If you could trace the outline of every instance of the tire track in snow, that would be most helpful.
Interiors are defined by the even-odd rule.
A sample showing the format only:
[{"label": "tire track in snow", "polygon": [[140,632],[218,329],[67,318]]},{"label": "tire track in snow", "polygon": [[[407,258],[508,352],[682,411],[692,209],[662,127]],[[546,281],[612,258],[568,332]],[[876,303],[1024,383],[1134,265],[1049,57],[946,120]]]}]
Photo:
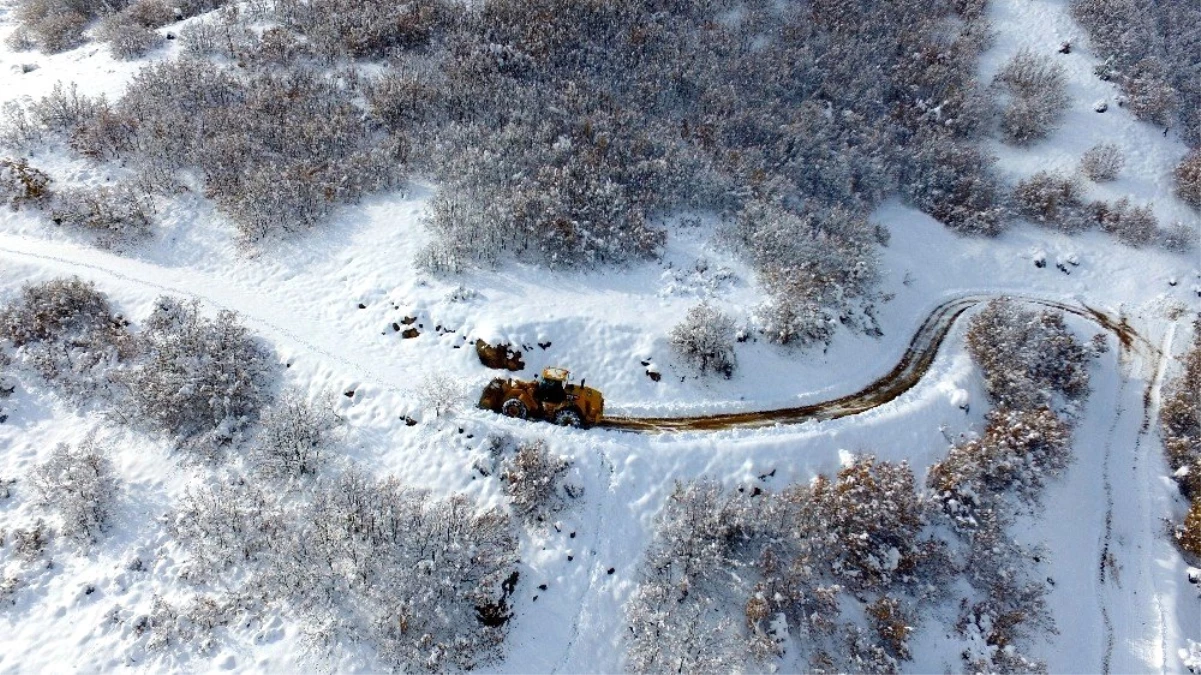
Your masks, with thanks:
[{"label": "tire track in snow", "polygon": [[[581,601],[579,610],[573,619],[570,638],[564,648],[563,655],[559,661],[550,671],[551,675],[561,672],[567,665],[573,654],[573,649],[581,634],[581,624],[587,613],[586,604],[589,598],[595,598],[593,591],[601,568],[598,564],[597,556],[598,550],[589,546],[589,556],[592,568],[587,585],[580,595]],[[607,519],[606,508],[611,505],[614,493],[615,468],[608,456],[603,450],[599,450],[601,477],[608,484],[604,504],[598,499],[592,524],[593,536],[592,541],[594,545],[598,534],[604,532]]]},{"label": "tire track in snow", "polygon": [[[214,279],[191,271],[173,270],[141,261],[121,258],[112,254],[84,249],[75,250],[69,245],[50,243],[79,255],[71,258],[9,247],[0,243],[0,254],[20,259],[32,259],[70,270],[87,270],[124,282],[170,294],[195,299],[215,309],[234,312],[247,324],[265,333],[274,334],[306,350],[347,368],[361,379],[384,390],[405,395],[404,391],[379,379],[371,369],[322,347],[300,335],[297,331],[262,317],[264,307],[260,305],[247,312],[246,305],[259,305],[245,300],[243,293],[230,289],[225,295],[238,298],[243,302],[233,303],[218,300],[210,294],[160,282],[128,270],[143,267],[161,273],[161,278],[177,277],[181,281],[192,280],[191,287],[220,289],[224,286]],[[0,242],[19,242],[43,246],[48,243],[9,235],[0,235]],[[320,322],[306,318],[294,308],[288,308],[288,312],[308,327],[319,326]],[[112,257],[114,265],[104,265],[82,259]],[[119,271],[115,265],[125,266],[127,271]]]}]

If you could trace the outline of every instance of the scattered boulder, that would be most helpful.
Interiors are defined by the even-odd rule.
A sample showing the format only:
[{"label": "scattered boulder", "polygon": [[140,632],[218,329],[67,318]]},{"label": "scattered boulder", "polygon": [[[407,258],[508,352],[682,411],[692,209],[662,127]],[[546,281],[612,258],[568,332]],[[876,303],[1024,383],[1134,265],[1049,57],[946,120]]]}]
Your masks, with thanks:
[{"label": "scattered boulder", "polygon": [[406,339],[410,339],[418,337],[420,335],[420,331],[414,327],[409,327],[401,333],[402,338]]},{"label": "scattered boulder", "polygon": [[507,344],[497,345],[491,345],[481,339],[477,339],[475,345],[478,356],[482,364],[489,368],[501,370],[518,371],[522,370],[525,366],[521,353]]}]

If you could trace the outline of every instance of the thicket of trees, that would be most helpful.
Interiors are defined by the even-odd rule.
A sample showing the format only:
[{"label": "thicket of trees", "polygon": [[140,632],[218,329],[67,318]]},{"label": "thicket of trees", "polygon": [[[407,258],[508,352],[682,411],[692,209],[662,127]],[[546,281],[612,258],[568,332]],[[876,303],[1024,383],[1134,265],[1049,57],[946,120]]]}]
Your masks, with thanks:
[{"label": "thicket of trees", "polygon": [[[976,672],[1040,672],[1046,667],[1026,653],[1026,642],[1053,625],[1045,603],[1045,582],[1034,578],[1026,552],[1006,535],[1002,517],[984,517],[970,529],[941,527],[949,515],[917,485],[909,467],[860,456],[832,477],[774,492],[745,488],[730,491],[706,479],[678,484],[659,516],[654,538],[640,569],[639,585],[626,608],[629,632],[625,666],[634,672],[733,672],[773,668],[791,647],[800,650],[801,667],[818,672],[896,672],[911,657],[909,638],[925,618],[923,608],[961,599],[956,630],[965,639],[964,666]],[[963,598],[951,597],[959,578],[972,590]]]},{"label": "thicket of trees", "polygon": [[[167,517],[168,527],[189,558],[187,579],[204,589],[212,579],[225,579],[221,590],[180,606],[163,605],[144,638],[150,647],[162,647],[181,639],[214,641],[212,629],[254,616],[265,607],[288,608],[303,620],[306,633],[322,649],[334,650],[349,642],[370,644],[383,665],[407,671],[443,672],[449,669],[471,670],[498,657],[510,614],[507,600],[517,584],[517,539],[508,513],[497,509],[484,511],[463,496],[440,497],[350,468],[310,483],[290,498],[244,477],[194,488]],[[177,634],[180,627],[206,625],[209,635]]]},{"label": "thicket of trees", "polygon": [[1177,539],[1182,549],[1194,556],[1201,556],[1201,463],[1201,319],[1193,323],[1194,335],[1193,343],[1182,359],[1183,371],[1166,387],[1160,410],[1161,436],[1167,457],[1181,490],[1191,505],[1185,521],[1177,528]]},{"label": "thicket of trees", "polygon": [[[843,321],[870,307],[877,244],[855,223],[884,197],[897,193],[959,231],[990,234],[1002,229],[1004,210],[990,158],[973,147],[990,107],[974,79],[976,57],[988,38],[980,1],[773,4],[769,2],[656,3],[492,0],[473,6],[447,0],[410,4],[276,1],[225,10],[181,34],[186,59],[147,66],[118,101],[91,100],[64,89],[24,110],[10,110],[6,136],[26,144],[59,134],[86,156],[124,161],[140,173],[139,188],[152,193],[177,190],[188,168],[248,240],[307,228],[363,194],[395,186],[410,171],[434,176],[444,187],[429,215],[436,242],[421,256],[428,269],[455,270],[514,256],[554,267],[617,263],[656,256],[664,243],[664,216],[686,209],[716,210],[733,223],[766,218],[795,226],[797,237],[784,260],[751,253],[774,301],[763,310],[766,335],[801,345],[821,337],[831,316]],[[134,56],[153,42],[152,27],[215,6],[141,0],[112,7],[99,32],[119,55]],[[64,209],[64,221],[104,228],[115,208]],[[809,269],[827,264],[855,278]],[[350,62],[374,61],[370,76]],[[69,0],[22,0],[25,5]]]},{"label": "thicket of trees", "polygon": [[26,366],[53,387],[80,402],[94,398],[116,419],[160,432],[201,456],[210,456],[237,441],[275,396],[277,365],[274,353],[244,328],[232,312],[220,312],[211,319],[200,314],[197,304],[163,296],[138,332],[131,329],[128,321],[114,312],[106,296],[89,283],[74,279],[58,279],[24,286],[19,296],[0,308],[0,346],[11,348],[16,364]]},{"label": "thicket of trees", "polygon": [[115,368],[130,361],[138,351],[137,341],[128,329],[126,321],[113,310],[106,297],[91,284],[73,278],[26,285],[15,299],[0,309],[0,344],[13,348],[18,364],[26,365],[57,389],[77,401],[98,395],[108,397],[114,396],[112,375]]},{"label": "thicket of trees", "polygon": [[832,479],[818,478],[812,485],[792,487],[780,493],[729,491],[709,481],[679,484],[660,514],[655,538],[643,564],[641,582],[626,610],[631,629],[626,665],[634,672],[731,672],[755,664],[762,668],[781,655],[787,633],[805,637],[798,644],[812,669],[824,671],[893,672],[909,657],[907,636],[919,620],[916,602],[929,598],[949,569],[945,548],[925,532],[930,513],[907,466],[861,457]]},{"label": "thicket of trees", "polygon": [[1007,95],[1001,116],[1001,131],[1006,140],[1014,144],[1025,145],[1043,139],[1055,129],[1069,101],[1066,91],[1066,80],[1063,66],[1051,60],[1049,56],[1036,54],[1028,50],[1022,50],[1002,67],[993,82]]}]

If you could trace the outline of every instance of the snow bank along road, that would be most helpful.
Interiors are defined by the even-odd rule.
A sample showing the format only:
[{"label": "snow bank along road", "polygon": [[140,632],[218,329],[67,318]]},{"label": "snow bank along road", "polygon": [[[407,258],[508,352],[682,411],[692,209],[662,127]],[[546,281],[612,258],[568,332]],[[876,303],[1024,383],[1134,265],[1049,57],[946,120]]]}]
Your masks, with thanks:
[{"label": "snow bank along road", "polygon": [[[237,311],[247,324],[291,346],[324,357],[350,369],[353,374],[386,390],[399,391],[395,383],[404,381],[405,374],[384,354],[373,354],[373,349],[359,344],[348,350],[344,335],[296,307],[280,307],[261,293],[238,288],[218,278],[194,271],[162,266],[72,244],[46,241],[15,235],[0,234],[0,256],[60,272],[95,278],[109,278],[159,291],[198,299],[214,307]],[[638,432],[706,431],[734,428],[752,428],[840,418],[865,412],[896,399],[922,380],[955,322],[970,309],[998,297],[1010,297],[1035,305],[1057,309],[1088,319],[1116,336],[1125,350],[1138,343],[1156,352],[1157,347],[1139,336],[1123,319],[1117,319],[1097,309],[1033,296],[974,294],[949,299],[935,308],[919,327],[901,359],[890,372],[856,392],[828,401],[781,409],[683,417],[612,417],[602,420],[601,427]]]}]

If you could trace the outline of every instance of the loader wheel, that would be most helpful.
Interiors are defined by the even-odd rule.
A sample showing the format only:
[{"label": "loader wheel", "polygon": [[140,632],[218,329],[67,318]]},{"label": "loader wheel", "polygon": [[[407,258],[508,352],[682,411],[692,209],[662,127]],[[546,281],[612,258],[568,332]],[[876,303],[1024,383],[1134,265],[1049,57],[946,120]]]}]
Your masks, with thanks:
[{"label": "loader wheel", "polygon": [[525,420],[528,418],[528,410],[525,404],[520,400],[516,398],[512,398],[505,401],[501,407],[501,413],[507,417]]},{"label": "loader wheel", "polygon": [[554,424],[561,426],[574,427],[578,428],[583,426],[581,415],[575,409],[565,409],[558,412],[554,418]]}]

